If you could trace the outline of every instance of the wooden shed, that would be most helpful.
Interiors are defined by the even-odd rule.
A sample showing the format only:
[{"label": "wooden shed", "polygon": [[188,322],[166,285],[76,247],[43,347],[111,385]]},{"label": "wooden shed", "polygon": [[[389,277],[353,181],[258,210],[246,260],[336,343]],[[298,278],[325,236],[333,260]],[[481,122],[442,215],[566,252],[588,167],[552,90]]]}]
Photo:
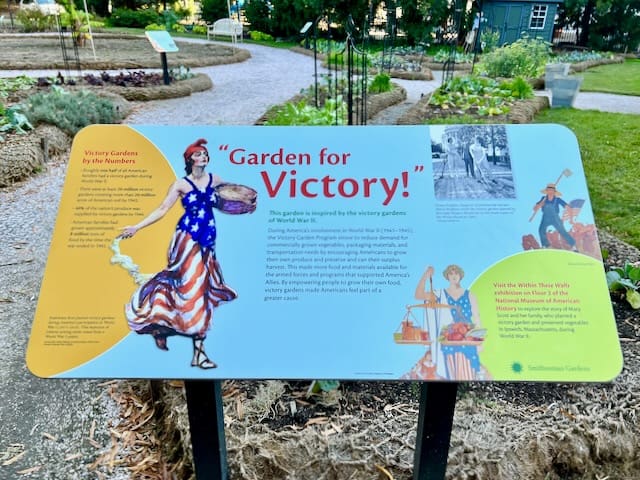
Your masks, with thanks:
[{"label": "wooden shed", "polygon": [[541,38],[552,43],[556,13],[559,5],[564,0],[482,0],[482,19],[480,27],[481,34],[489,30],[501,32],[498,45],[508,44],[520,39],[524,33],[531,38]]}]

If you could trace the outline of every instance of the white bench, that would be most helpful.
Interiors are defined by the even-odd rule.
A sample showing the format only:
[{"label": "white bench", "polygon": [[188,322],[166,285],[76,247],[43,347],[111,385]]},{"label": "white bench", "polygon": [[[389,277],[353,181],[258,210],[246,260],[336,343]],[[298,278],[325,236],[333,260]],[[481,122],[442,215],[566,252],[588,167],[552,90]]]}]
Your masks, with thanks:
[{"label": "white bench", "polygon": [[235,20],[227,18],[217,20],[212,24],[207,25],[207,39],[209,40],[212,35],[215,40],[216,35],[228,36],[231,37],[233,43],[237,43],[238,39],[242,42],[243,36],[243,28],[242,24]]}]

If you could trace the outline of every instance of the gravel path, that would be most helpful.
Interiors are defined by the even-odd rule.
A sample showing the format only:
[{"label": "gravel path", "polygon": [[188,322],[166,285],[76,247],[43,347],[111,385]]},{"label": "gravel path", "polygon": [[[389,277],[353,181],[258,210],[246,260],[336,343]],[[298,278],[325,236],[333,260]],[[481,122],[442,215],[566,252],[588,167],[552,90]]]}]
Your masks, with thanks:
[{"label": "gravel path", "polygon": [[208,74],[214,83],[213,89],[183,98],[149,102],[144,104],[126,119],[126,123],[132,124],[211,125],[221,124],[230,125],[253,125],[270,106],[281,103],[313,84],[314,76],[313,58],[282,49],[276,49],[250,44],[240,46],[250,51],[252,57],[247,61],[235,64],[199,68],[192,71]]}]

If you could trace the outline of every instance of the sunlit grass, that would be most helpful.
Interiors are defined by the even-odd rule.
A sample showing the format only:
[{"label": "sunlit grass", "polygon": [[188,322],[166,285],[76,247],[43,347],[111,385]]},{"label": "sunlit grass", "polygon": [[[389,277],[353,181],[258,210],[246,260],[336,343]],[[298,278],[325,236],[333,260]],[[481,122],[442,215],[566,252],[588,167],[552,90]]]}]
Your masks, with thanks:
[{"label": "sunlit grass", "polygon": [[604,65],[592,68],[578,74],[584,78],[581,88],[582,91],[592,91],[640,96],[640,59],[627,59],[624,63]]},{"label": "sunlit grass", "polygon": [[600,229],[605,229],[617,237],[635,246],[640,248],[640,190],[638,183],[640,174],[640,115],[621,114],[569,109],[549,109],[540,113],[535,119],[535,123],[555,123],[565,125],[573,131],[578,139],[596,222]]}]

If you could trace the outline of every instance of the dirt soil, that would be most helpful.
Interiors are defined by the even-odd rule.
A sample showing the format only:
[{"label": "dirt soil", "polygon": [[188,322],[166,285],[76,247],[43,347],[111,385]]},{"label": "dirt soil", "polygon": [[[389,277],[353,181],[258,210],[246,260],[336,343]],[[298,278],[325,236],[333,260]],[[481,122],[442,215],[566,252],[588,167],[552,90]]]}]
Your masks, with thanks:
[{"label": "dirt soil", "polygon": [[[94,34],[95,59],[90,43],[77,49],[82,70],[98,70],[152,68],[157,69],[162,68],[160,54],[154,50],[150,42],[144,37],[118,36],[103,34]],[[8,70],[39,69],[65,69],[60,40],[58,36],[26,37],[5,34],[0,36],[3,47],[0,51],[0,69]],[[187,67],[199,67],[240,62],[250,57],[249,51],[228,46],[210,43],[194,44],[177,40],[179,52],[167,53],[168,68]],[[73,47],[70,38],[65,38],[68,53],[73,59]],[[75,61],[71,60],[69,64],[71,69],[75,71]]]}]

